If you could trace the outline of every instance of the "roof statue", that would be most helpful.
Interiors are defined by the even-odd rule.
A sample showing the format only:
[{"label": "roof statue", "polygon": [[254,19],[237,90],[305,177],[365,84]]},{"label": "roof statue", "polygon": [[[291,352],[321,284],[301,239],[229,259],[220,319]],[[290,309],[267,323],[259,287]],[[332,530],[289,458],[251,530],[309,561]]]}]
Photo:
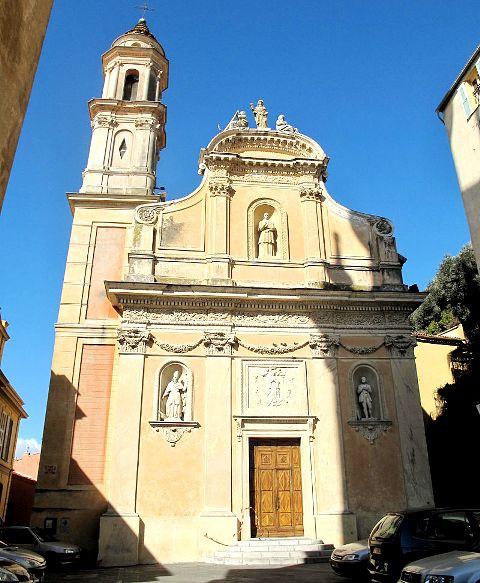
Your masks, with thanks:
[{"label": "roof statue", "polygon": [[225,129],[227,130],[234,129],[247,129],[249,126],[247,117],[245,111],[241,111],[237,110]]},{"label": "roof statue", "polygon": [[277,119],[276,122],[276,130],[284,132],[297,133],[298,129],[287,123],[286,119],[284,114],[280,114]]},{"label": "roof statue", "polygon": [[256,125],[258,129],[268,129],[267,119],[268,117],[268,112],[266,108],[262,99],[259,99],[256,106],[252,103],[250,103],[250,108],[254,114]]}]

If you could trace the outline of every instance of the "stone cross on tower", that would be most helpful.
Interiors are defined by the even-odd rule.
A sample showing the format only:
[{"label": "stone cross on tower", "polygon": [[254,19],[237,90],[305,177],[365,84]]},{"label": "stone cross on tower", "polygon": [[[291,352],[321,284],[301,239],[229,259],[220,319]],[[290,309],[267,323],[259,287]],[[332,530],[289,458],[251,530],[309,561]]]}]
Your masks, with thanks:
[{"label": "stone cross on tower", "polygon": [[144,1],[143,4],[136,7],[137,8],[142,11],[142,18],[145,19],[147,12],[153,12],[155,9],[149,7],[147,1]]}]

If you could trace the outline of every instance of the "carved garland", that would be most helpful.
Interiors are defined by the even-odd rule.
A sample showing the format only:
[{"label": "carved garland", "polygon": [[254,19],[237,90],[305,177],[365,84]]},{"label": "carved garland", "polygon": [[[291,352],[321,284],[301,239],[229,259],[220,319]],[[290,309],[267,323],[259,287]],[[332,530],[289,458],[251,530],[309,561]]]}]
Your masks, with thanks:
[{"label": "carved garland", "polygon": [[285,343],[276,344],[274,342],[272,346],[255,345],[247,343],[237,339],[237,344],[250,351],[260,354],[284,354],[290,352],[298,350],[310,344],[310,339],[302,343],[295,343],[288,345]]},{"label": "carved garland", "polygon": [[204,340],[204,338],[199,339],[198,341],[190,344],[176,344],[176,345],[160,341],[154,338],[153,343],[163,350],[168,352],[179,353],[185,353],[193,350],[201,344]]},{"label": "carved garland", "polygon": [[400,336],[386,336],[384,340],[376,345],[366,347],[347,345],[341,342],[337,336],[331,335],[311,334],[309,340],[300,343],[294,342],[293,344],[279,343],[274,343],[270,346],[251,344],[241,340],[237,337],[220,332],[205,332],[203,337],[197,341],[190,344],[172,344],[153,339],[153,343],[163,350],[174,353],[183,353],[190,352],[203,343],[207,349],[207,353],[213,355],[231,355],[232,348],[238,345],[254,353],[266,355],[278,355],[296,351],[309,345],[312,350],[314,356],[333,357],[337,348],[340,346],[351,353],[359,355],[367,355],[375,352],[385,345],[388,349],[393,350],[403,356],[416,345],[415,338]]}]

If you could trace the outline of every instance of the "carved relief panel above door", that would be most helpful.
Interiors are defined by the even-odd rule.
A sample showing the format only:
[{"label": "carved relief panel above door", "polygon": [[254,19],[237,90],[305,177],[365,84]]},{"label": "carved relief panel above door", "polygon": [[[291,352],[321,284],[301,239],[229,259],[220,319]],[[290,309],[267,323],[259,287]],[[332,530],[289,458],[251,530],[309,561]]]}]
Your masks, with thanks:
[{"label": "carved relief panel above door", "polygon": [[305,362],[275,359],[267,360],[246,360],[242,361],[241,380],[241,404],[242,414],[249,415],[264,415],[268,416],[287,415],[308,415],[308,398]]}]

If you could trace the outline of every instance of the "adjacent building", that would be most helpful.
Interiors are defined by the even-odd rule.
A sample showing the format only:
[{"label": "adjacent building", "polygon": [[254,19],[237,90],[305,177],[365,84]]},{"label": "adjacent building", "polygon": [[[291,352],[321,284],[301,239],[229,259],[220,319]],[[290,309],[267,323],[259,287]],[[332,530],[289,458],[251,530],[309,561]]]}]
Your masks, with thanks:
[{"label": "adjacent building", "polygon": [[0,21],[0,179],[0,212],[2,206],[18,141],[30,95],[52,6],[53,0],[24,0],[3,3]]},{"label": "adjacent building", "polygon": [[34,501],[40,457],[40,453],[34,453],[26,452],[19,458],[14,460],[13,465],[13,470],[5,520],[5,524],[10,525],[29,525]]},{"label": "adjacent building", "polygon": [[[23,402],[6,377],[0,367],[0,517],[2,521],[5,519],[7,504],[11,483],[11,479],[13,468],[14,455],[20,420],[27,417],[26,413],[23,408]],[[0,366],[5,345],[9,338],[7,331],[8,323],[0,318]]]},{"label": "adjacent building", "polygon": [[480,119],[479,115],[480,93],[480,45],[479,45],[458,76],[442,100],[437,109],[437,113],[445,125],[448,135],[467,218],[477,265],[480,269],[480,143]]},{"label": "adjacent building", "polygon": [[465,342],[465,338],[462,326],[459,324],[438,334],[415,333],[417,344],[414,350],[418,375],[420,398],[423,411],[431,418],[435,419],[439,412],[438,408],[437,393],[438,389],[449,383],[455,383],[456,358]]},{"label": "adjacent building", "polygon": [[404,259],[397,251],[393,224],[386,218],[350,210],[334,200],[326,187],[328,157],[318,143],[289,124],[282,115],[271,125],[263,101],[253,106],[254,122],[241,110],[199,153],[200,184],[191,194],[171,201],[155,194],[156,164],[165,142],[166,109],[161,97],[168,84],[169,61],[144,20],[117,39],[103,57],[104,86],[102,96],[89,102],[93,138],[80,192],[67,195],[74,218],[58,319],[33,524],[62,524],[62,536],[98,553],[102,566],[200,560],[243,539],[305,536],[313,542],[339,543],[363,537],[386,510],[430,506],[433,501],[409,315],[420,303],[424,295],[408,291],[401,278]]}]

